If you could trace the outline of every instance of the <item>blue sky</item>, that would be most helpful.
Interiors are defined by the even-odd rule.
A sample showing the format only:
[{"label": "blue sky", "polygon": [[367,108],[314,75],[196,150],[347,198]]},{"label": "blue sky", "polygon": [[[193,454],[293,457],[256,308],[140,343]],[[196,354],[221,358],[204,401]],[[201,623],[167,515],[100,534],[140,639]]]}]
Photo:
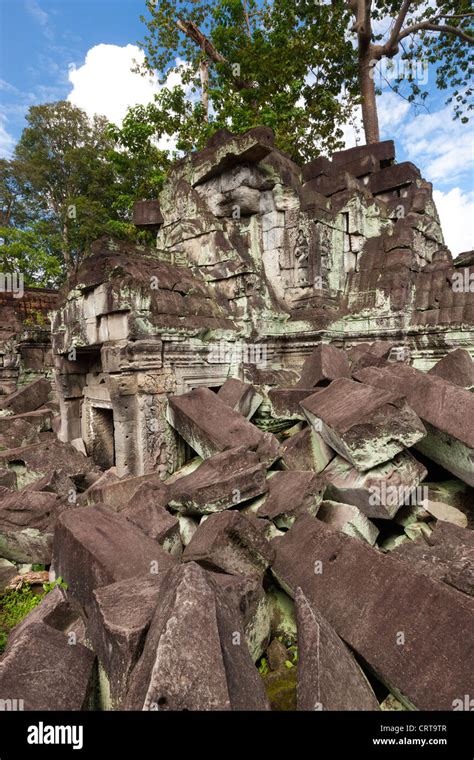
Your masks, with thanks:
[{"label": "blue sky", "polygon": [[[0,0],[0,155],[9,156],[25,124],[25,115],[30,105],[67,98],[90,113],[100,112],[119,123],[128,105],[149,102],[158,88],[158,81],[144,79],[130,72],[132,61],[141,55],[135,44],[143,38],[146,30],[139,17],[146,13],[145,0]],[[430,71],[428,110],[416,110],[386,87],[379,101],[379,115],[383,138],[393,137],[396,141],[398,161],[411,160],[420,167],[424,176],[434,184],[436,201],[447,241],[454,253],[473,247],[474,190],[473,183],[473,160],[474,134],[472,125],[466,126],[452,121],[450,110],[443,105],[447,94],[437,92],[431,81],[435,79]],[[349,127],[346,132],[348,146],[354,144],[354,131]]]},{"label": "blue sky", "polygon": [[6,117],[6,130],[17,140],[24,126],[24,115],[29,105],[38,103],[67,98],[72,88],[68,78],[68,69],[71,64],[78,66],[83,63],[88,50],[101,43],[124,46],[130,43],[135,44],[143,35],[144,25],[138,20],[145,7],[143,0],[0,0],[1,26],[0,78],[2,82],[0,93],[2,112]]}]

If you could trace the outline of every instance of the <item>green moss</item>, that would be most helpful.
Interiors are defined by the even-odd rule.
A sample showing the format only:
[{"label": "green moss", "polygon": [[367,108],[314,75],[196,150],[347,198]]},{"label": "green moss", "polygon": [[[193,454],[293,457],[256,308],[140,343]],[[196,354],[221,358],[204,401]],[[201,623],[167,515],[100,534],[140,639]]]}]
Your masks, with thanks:
[{"label": "green moss", "polygon": [[0,631],[0,654],[2,654],[6,646],[8,638],[8,634],[3,631]]},{"label": "green moss", "polygon": [[284,667],[276,671],[262,676],[267,695],[272,711],[296,711],[296,705],[297,668],[293,667],[288,668]]}]

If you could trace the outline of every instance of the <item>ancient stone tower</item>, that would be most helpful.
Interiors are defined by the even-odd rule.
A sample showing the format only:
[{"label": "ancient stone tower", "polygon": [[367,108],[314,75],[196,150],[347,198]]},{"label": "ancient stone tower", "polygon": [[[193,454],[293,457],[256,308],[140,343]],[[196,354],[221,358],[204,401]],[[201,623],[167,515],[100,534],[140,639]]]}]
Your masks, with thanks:
[{"label": "ancient stone tower", "polygon": [[271,430],[275,416],[268,393],[273,386],[292,386],[306,356],[320,341],[348,348],[377,339],[386,343],[388,358],[426,370],[455,346],[474,350],[474,261],[467,255],[454,261],[444,242],[430,186],[412,163],[396,164],[393,141],[342,151],[299,167],[274,146],[272,131],[261,127],[237,137],[224,130],[213,137],[205,149],[188,156],[173,166],[159,200],[137,203],[134,219],[139,227],[156,231],[156,248],[133,246],[109,239],[99,240],[80,269],[74,287],[65,293],[53,322],[53,348],[62,419],[60,438],[91,454],[102,467],[115,465],[120,476],[159,470],[165,475],[187,460],[186,446],[166,420],[166,398],[203,385],[217,390],[230,376],[253,382],[266,398],[259,411],[259,426]]}]

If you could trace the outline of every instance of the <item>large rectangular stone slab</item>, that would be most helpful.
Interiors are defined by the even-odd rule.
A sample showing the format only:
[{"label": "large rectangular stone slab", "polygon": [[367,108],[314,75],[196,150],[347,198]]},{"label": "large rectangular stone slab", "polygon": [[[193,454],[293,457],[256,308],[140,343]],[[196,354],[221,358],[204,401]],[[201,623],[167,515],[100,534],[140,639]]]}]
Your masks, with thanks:
[{"label": "large rectangular stone slab", "polygon": [[239,619],[226,604],[225,598],[212,583],[211,575],[193,561],[176,567],[164,579],[142,656],[132,674],[130,687],[125,705],[126,709],[145,710],[203,710],[268,709],[260,677],[249,654]]},{"label": "large rectangular stone slab", "polygon": [[54,537],[53,564],[57,576],[61,575],[67,583],[69,592],[74,596],[87,608],[91,603],[93,591],[100,587],[148,573],[154,575],[173,566],[176,560],[156,542],[149,538],[138,528],[125,519],[102,506],[75,508],[63,513],[57,524]]},{"label": "large rectangular stone slab", "polygon": [[206,567],[231,574],[260,578],[274,559],[274,550],[269,541],[265,538],[264,529],[255,518],[251,519],[235,510],[209,516],[197,530],[183,554],[183,561],[194,561],[202,564]]},{"label": "large rectangular stone slab", "polygon": [[274,521],[278,528],[289,528],[298,516],[305,514],[316,515],[323,497],[325,486],[324,480],[312,471],[295,471],[277,471],[268,479],[269,491],[263,503],[256,513],[258,517],[265,517]]},{"label": "large rectangular stone slab", "polygon": [[60,501],[55,494],[44,492],[14,492],[5,494],[0,500],[0,556],[15,562],[28,563],[50,564],[52,553],[53,535],[55,522],[60,512],[61,506]]},{"label": "large rectangular stone slab", "polygon": [[256,453],[246,451],[244,447],[239,447],[215,455],[204,461],[197,469],[174,482],[170,487],[169,507],[185,514],[208,514],[221,511],[237,505],[242,502],[265,493],[267,489],[265,465],[260,464]]},{"label": "large rectangular stone slab", "polygon": [[159,592],[163,578],[167,571],[153,575],[142,575],[124,580],[96,589],[93,593],[93,599],[88,618],[87,635],[108,678],[112,709],[121,709],[128,689],[130,676],[143,651],[147,633],[157,605]]},{"label": "large rectangular stone slab", "polygon": [[375,387],[394,393],[403,393],[411,407],[425,424],[427,431],[426,437],[416,442],[414,446],[426,456],[444,467],[469,485],[474,485],[474,427],[472,423],[474,416],[474,394],[432,374],[426,373],[404,365],[396,365],[389,369],[373,368],[364,369],[356,375],[358,379]]},{"label": "large rectangular stone slab", "polygon": [[0,700],[23,700],[23,709],[28,711],[81,710],[94,709],[93,695],[95,682],[95,654],[80,643],[70,645],[67,636],[43,623],[32,623],[26,627],[9,645],[0,662]]},{"label": "large rectangular stone slab", "polygon": [[51,383],[44,378],[39,378],[28,385],[18,390],[6,397],[0,400],[0,410],[8,411],[15,415],[37,410],[47,402],[51,391]]},{"label": "large rectangular stone slab", "polygon": [[369,180],[369,187],[371,192],[375,195],[389,191],[396,190],[402,187],[412,184],[421,178],[420,170],[411,162],[401,162],[401,163],[386,167],[377,172],[371,174]]},{"label": "large rectangular stone slab", "polygon": [[22,416],[12,416],[8,417],[0,418],[2,425],[0,425],[0,450],[17,448],[28,445],[32,443],[38,443],[40,440],[39,435],[38,426],[34,425]]},{"label": "large rectangular stone slab", "polygon": [[325,619],[315,605],[311,605],[299,587],[295,594],[298,646],[297,709],[311,711],[334,710],[378,710],[379,706],[371,687],[352,654],[344,643]]},{"label": "large rectangular stone slab", "polygon": [[27,446],[0,452],[0,468],[14,469],[17,474],[18,488],[22,488],[33,481],[56,469],[60,469],[68,476],[81,481],[87,474],[97,470],[91,459],[78,452],[71,444],[59,442],[52,437],[45,441]]},{"label": "large rectangular stone slab", "polygon": [[381,165],[389,165],[395,160],[395,148],[393,140],[387,140],[367,145],[358,146],[336,152],[332,154],[332,161],[335,166],[339,167],[343,167],[348,163],[361,159],[367,156],[373,156]]},{"label": "large rectangular stone slab", "polygon": [[163,216],[160,209],[160,205],[158,200],[146,200],[135,202],[133,206],[133,224],[141,229],[146,229],[157,230],[163,222]]},{"label": "large rectangular stone slab", "polygon": [[48,402],[48,406],[44,406],[37,410],[16,415],[4,417],[0,417],[0,432],[6,431],[13,420],[20,420],[25,421],[34,426],[37,432],[45,432],[51,430],[52,420],[56,413],[51,408],[54,402]]},{"label": "large rectangular stone slab", "polygon": [[335,529],[343,532],[352,537],[367,541],[370,545],[374,545],[379,533],[378,529],[366,516],[363,512],[353,505],[325,499],[320,506],[317,517],[325,523]]},{"label": "large rectangular stone slab", "polygon": [[418,505],[426,496],[421,483],[428,472],[426,468],[408,451],[402,451],[391,460],[361,473],[342,457],[337,456],[327,465],[323,476],[328,484],[325,493],[326,498],[354,505],[367,516],[373,518],[392,519],[403,504]]},{"label": "large rectangular stone slab", "polygon": [[306,398],[314,394],[315,389],[311,387],[307,388],[293,387],[288,388],[277,388],[270,390],[268,394],[272,409],[272,417],[289,420],[293,419],[300,420],[305,420],[305,415],[299,403]]},{"label": "large rectangular stone slab", "polygon": [[218,392],[218,398],[247,419],[250,419],[261,404],[263,400],[262,396],[256,392],[252,385],[243,382],[235,378],[228,378]]},{"label": "large rectangular stone slab", "polygon": [[279,454],[276,438],[273,446],[269,444],[269,433],[265,434],[241,415],[232,409],[208,388],[201,387],[179,396],[171,396],[168,400],[168,421],[194,450],[204,459],[229,448],[241,446],[257,452],[261,460],[271,464]]},{"label": "large rectangular stone slab", "polygon": [[182,546],[180,536],[180,527],[178,519],[167,510],[163,504],[163,491],[161,485],[155,486],[146,483],[139,488],[121,514],[125,518],[138,527],[148,536],[159,543],[166,551],[178,557],[182,554]]},{"label": "large rectangular stone slab", "polygon": [[322,384],[326,384],[335,379],[341,377],[350,378],[350,365],[347,357],[344,351],[334,346],[327,344],[320,344],[316,348],[305,360],[297,386],[303,388],[310,388]]},{"label": "large rectangular stone slab", "polygon": [[426,433],[423,424],[401,395],[375,389],[371,386],[344,378],[335,379],[328,387],[301,401],[301,406],[309,422],[316,428],[328,445],[340,454],[358,469],[364,471],[391,459],[399,452],[417,443]]},{"label": "large rectangular stone slab", "polygon": [[284,468],[291,470],[312,470],[316,473],[322,472],[336,455],[336,454],[326,443],[319,433],[315,431],[312,427],[306,426],[305,428],[290,436],[282,445],[282,453],[281,462]]},{"label": "large rectangular stone slab", "polygon": [[474,362],[467,350],[459,348],[448,353],[441,359],[430,369],[428,374],[433,374],[449,382],[469,390],[474,388]]},{"label": "large rectangular stone slab", "polygon": [[147,485],[154,488],[155,496],[155,503],[159,503],[162,506],[166,506],[169,498],[169,489],[163,482],[158,474],[151,473],[145,475],[129,478],[115,482],[105,482],[95,484],[85,493],[83,499],[88,504],[93,504],[100,503],[109,505],[114,511],[120,512],[124,510],[140,489]]},{"label": "large rectangular stone slab", "polygon": [[412,569],[408,570],[406,564],[338,531],[333,530],[317,519],[308,517],[299,519],[294,527],[276,542],[277,557],[271,571],[293,597],[299,586],[311,605],[316,607],[344,641],[363,658],[383,682],[406,703],[420,710],[452,710],[454,701],[472,690],[472,652],[471,633],[474,617],[474,602],[468,597]]},{"label": "large rectangular stone slab", "polygon": [[393,550],[393,556],[406,561],[419,572],[425,573],[431,577],[442,581],[467,594],[474,596],[474,532],[444,521],[438,521],[430,535],[416,541],[407,541],[397,547]]}]

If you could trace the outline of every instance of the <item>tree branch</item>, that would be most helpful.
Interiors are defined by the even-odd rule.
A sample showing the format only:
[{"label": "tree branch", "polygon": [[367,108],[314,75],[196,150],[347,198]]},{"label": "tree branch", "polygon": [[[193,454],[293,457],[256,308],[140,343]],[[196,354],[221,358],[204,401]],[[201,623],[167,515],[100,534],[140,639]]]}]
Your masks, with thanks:
[{"label": "tree branch", "polygon": [[205,36],[193,22],[189,21],[185,21],[179,18],[176,23],[179,29],[199,46],[211,61],[218,63],[227,63],[225,57],[220,54],[209,39]]},{"label": "tree branch", "polygon": [[247,33],[248,38],[251,39],[251,30],[249,16],[247,4],[247,0],[243,0],[243,7],[244,15],[246,23]]},{"label": "tree branch", "polygon": [[440,18],[458,18],[463,19],[465,18],[474,16],[474,12],[465,12],[467,13],[457,14],[438,14],[430,19],[430,21],[433,21]]},{"label": "tree branch", "polygon": [[399,14],[392,29],[388,40],[383,46],[384,55],[389,56],[395,54],[398,49],[399,36],[411,4],[412,0],[404,0],[400,9]]},{"label": "tree branch", "polygon": [[434,24],[429,21],[418,23],[406,28],[404,31],[399,34],[397,43],[406,37],[419,31],[425,30],[437,32],[443,34],[449,34],[460,38],[472,45],[474,45],[474,38],[461,30],[459,28],[448,25],[440,25]]},{"label": "tree branch", "polygon": [[356,2],[350,3],[351,11],[356,15],[356,20],[352,28],[352,31],[357,33],[359,37],[365,39],[366,42],[370,42],[371,32],[371,17],[370,12],[371,0],[354,0]]},{"label": "tree branch", "polygon": [[[217,50],[213,44],[200,30],[193,22],[178,18],[176,25],[183,33],[200,47],[210,61],[216,63],[229,64],[229,61]],[[237,89],[252,89],[252,84],[237,77],[233,77]]]}]

